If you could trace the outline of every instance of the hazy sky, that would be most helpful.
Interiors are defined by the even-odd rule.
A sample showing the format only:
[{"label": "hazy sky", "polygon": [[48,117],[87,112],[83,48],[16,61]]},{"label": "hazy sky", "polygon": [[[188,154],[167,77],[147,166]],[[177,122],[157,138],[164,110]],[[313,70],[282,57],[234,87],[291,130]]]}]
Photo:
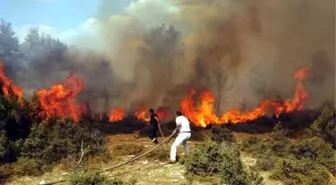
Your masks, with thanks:
[{"label": "hazy sky", "polygon": [[113,15],[122,13],[125,7],[129,6],[132,0],[59,0],[0,0],[0,17],[13,24],[13,26],[19,37],[23,37],[32,26],[39,26],[42,31],[49,33],[54,36],[60,37],[60,39],[65,40],[70,37],[74,36],[85,29],[89,29],[87,25],[89,23],[94,19],[97,18],[103,19]]}]

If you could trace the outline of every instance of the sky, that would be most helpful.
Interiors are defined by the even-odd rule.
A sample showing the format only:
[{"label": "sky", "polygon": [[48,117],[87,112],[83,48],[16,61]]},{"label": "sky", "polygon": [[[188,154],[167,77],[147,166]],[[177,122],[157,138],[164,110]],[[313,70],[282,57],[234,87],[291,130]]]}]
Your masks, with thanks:
[{"label": "sky", "polygon": [[90,32],[91,26],[97,18],[104,20],[113,15],[122,13],[126,7],[131,4],[132,0],[0,0],[0,18],[2,18],[6,21],[12,23],[13,27],[21,41],[31,27],[38,26],[41,31],[57,37],[66,42],[71,42],[72,38],[84,33],[82,32]]}]

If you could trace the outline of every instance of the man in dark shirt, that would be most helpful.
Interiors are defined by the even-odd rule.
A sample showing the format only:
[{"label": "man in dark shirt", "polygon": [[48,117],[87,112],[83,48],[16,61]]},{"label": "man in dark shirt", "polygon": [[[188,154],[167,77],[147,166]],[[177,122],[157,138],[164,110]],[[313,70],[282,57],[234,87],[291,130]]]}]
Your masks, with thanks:
[{"label": "man in dark shirt", "polygon": [[150,120],[148,132],[148,136],[152,141],[153,142],[156,144],[158,143],[157,139],[157,135],[156,134],[158,129],[160,125],[160,120],[159,122],[158,115],[153,111],[155,110],[151,109],[149,110],[150,116]]}]

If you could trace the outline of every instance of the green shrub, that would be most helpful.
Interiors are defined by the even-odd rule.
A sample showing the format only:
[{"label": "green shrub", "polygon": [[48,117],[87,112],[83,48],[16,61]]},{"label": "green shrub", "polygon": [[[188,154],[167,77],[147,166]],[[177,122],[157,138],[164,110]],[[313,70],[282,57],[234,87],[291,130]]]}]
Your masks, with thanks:
[{"label": "green shrub", "polygon": [[217,126],[213,126],[211,130],[212,134],[211,139],[216,142],[224,142],[224,141],[228,142],[232,142],[233,140],[233,136],[232,132],[228,129],[223,127]]},{"label": "green shrub", "polygon": [[273,157],[274,158],[270,158],[264,159],[266,158],[261,158],[257,159],[256,163],[254,167],[256,170],[265,171],[269,171],[273,170],[278,159]]},{"label": "green shrub", "polygon": [[278,162],[276,166],[274,171],[272,172],[271,177],[272,178],[276,180],[280,180],[286,185],[294,185],[298,184],[307,185],[315,185],[317,184],[322,185],[326,185],[330,184],[330,176],[327,169],[321,165],[307,161],[293,160],[283,159]]},{"label": "green shrub", "polygon": [[221,144],[210,140],[207,140],[197,145],[194,151],[189,153],[183,157],[182,164],[184,164],[188,172],[195,174],[204,176],[208,175],[221,174],[222,183],[227,184],[233,185],[237,184],[244,184],[248,185],[253,184],[262,184],[262,178],[257,174],[253,174],[249,173],[245,170],[242,162],[240,158],[240,154],[237,146],[231,143],[222,142]]},{"label": "green shrub", "polygon": [[[255,139],[251,139],[243,142],[242,149],[258,159],[256,165],[253,167],[257,170],[264,170],[266,171],[271,170],[273,175],[271,177],[277,180],[281,180],[289,184],[309,184],[316,182],[323,184],[325,181],[321,181],[320,177],[325,177],[325,174],[335,174],[336,154],[331,145],[327,143],[322,139],[318,137],[299,139],[291,141],[287,138],[277,135],[273,140],[258,141]],[[303,169],[307,167],[311,169],[304,171]],[[312,173],[315,169],[318,173]]]},{"label": "green shrub", "polygon": [[5,131],[1,130],[3,131],[0,131],[0,160],[1,162],[6,152],[7,147],[6,146],[7,138],[5,134]]},{"label": "green shrub", "polygon": [[34,159],[42,164],[51,165],[55,164],[61,160],[61,159],[66,158],[71,156],[74,160],[78,160],[82,150],[86,150],[84,158],[86,158],[90,155],[105,154],[106,150],[104,143],[104,137],[99,130],[92,128],[88,128],[83,126],[79,124],[67,123],[63,123],[58,122],[51,124],[45,124],[43,123],[34,125],[28,138],[24,141],[21,153],[23,157]]},{"label": "green shrub", "polygon": [[135,183],[135,181],[127,182],[122,180],[116,179],[109,179],[104,176],[98,174],[92,173],[75,173],[77,174],[73,174],[70,179],[70,185],[134,185]]},{"label": "green shrub", "polygon": [[26,175],[35,176],[40,175],[43,171],[41,170],[41,166],[33,159],[22,157],[20,157],[12,166],[12,170],[13,174],[23,176],[21,175]]},{"label": "green shrub", "polygon": [[288,137],[290,137],[294,136],[297,131],[289,128],[287,128],[280,124],[277,124],[273,129],[273,131],[274,133]]},{"label": "green shrub", "polygon": [[0,165],[0,179],[6,179],[12,175],[13,175],[13,166],[10,164],[4,164]]},{"label": "green shrub", "polygon": [[313,123],[308,131],[312,135],[317,135],[321,137],[327,141],[335,145],[336,135],[336,127],[335,112],[335,108],[331,109],[325,107],[322,113],[314,123]]},{"label": "green shrub", "polygon": [[288,151],[289,149],[292,145],[291,140],[285,137],[277,136],[273,138],[275,139],[259,140],[256,138],[251,138],[247,140],[242,142],[242,144],[241,149],[246,152],[255,157],[260,158],[268,158],[273,156],[284,157],[284,156],[289,157],[288,155],[289,155]]},{"label": "green shrub", "polygon": [[187,154],[181,161],[186,167],[188,171],[194,173],[194,174],[203,175],[211,174],[220,172],[223,163],[225,159],[224,158],[225,154],[227,151],[217,143],[214,142],[209,139],[199,144],[197,144],[195,150]]},{"label": "green shrub", "polygon": [[304,139],[296,141],[294,144],[291,148],[289,152],[294,154],[296,159],[303,160],[307,160],[324,166],[333,174],[335,174],[336,172],[335,168],[336,164],[336,155],[335,150],[332,149],[331,145],[327,143],[323,140],[322,139],[317,137],[313,137],[313,138]]}]

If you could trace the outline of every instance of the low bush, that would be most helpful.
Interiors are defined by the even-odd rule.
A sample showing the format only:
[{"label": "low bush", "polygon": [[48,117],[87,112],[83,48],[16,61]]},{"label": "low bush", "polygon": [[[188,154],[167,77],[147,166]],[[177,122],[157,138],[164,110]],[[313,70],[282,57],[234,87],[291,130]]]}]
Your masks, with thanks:
[{"label": "low bush", "polygon": [[307,131],[311,137],[312,136],[317,135],[324,139],[324,140],[333,144],[333,145],[335,149],[336,131],[336,123],[335,112],[336,108],[333,108],[333,109],[325,107],[322,112],[322,113],[311,126]]},{"label": "low bush", "polygon": [[20,157],[12,166],[12,173],[16,175],[23,176],[23,175],[36,176],[42,174],[43,172],[41,168],[41,165],[35,161],[36,160],[30,158]]},{"label": "low bush", "polygon": [[2,158],[3,159],[4,156],[6,152],[7,147],[6,146],[7,139],[5,131],[1,130],[3,131],[0,131],[0,162]]},{"label": "low bush", "polygon": [[106,177],[98,174],[92,173],[76,173],[71,176],[69,185],[134,185],[136,181],[127,182],[119,179],[109,179]]},{"label": "low bush", "polygon": [[41,169],[41,165],[36,162],[35,160],[28,158],[20,157],[15,163],[7,164],[2,164],[0,167],[0,179],[5,179],[11,176],[11,175],[24,176],[26,175],[31,176],[37,176],[42,174],[43,173],[43,169]]},{"label": "low bush", "polygon": [[227,128],[222,127],[218,126],[214,126],[214,128],[213,126],[211,130],[212,136],[211,134],[211,139],[216,142],[225,142],[223,141],[229,142],[233,142],[233,135],[231,131]]},{"label": "low bush", "polygon": [[274,171],[273,170],[270,177],[276,180],[280,180],[286,185],[294,185],[298,184],[307,185],[326,185],[330,184],[330,176],[327,169],[323,166],[321,165],[317,165],[314,163],[307,161],[297,160],[281,159],[277,164]]},{"label": "low bush", "polygon": [[68,123],[61,123],[57,122],[53,124],[35,124],[32,128],[31,132],[28,138],[24,141],[21,152],[21,156],[29,158],[34,159],[41,164],[52,165],[60,161],[61,159],[70,157],[77,161],[82,152],[86,150],[84,157],[85,158],[90,155],[103,154],[107,151],[104,144],[104,137],[99,130],[92,128],[87,128],[82,126],[78,124]]},{"label": "low bush", "polygon": [[108,179],[107,177],[94,173],[76,173],[71,176],[69,185],[134,185],[135,183],[135,181],[128,182],[118,179]]},{"label": "low bush", "polygon": [[0,179],[6,179],[12,175],[13,175],[13,166],[10,164],[4,164],[0,165]]},{"label": "low bush", "polygon": [[203,176],[212,175],[220,173],[222,179],[222,183],[235,185],[236,184],[244,184],[248,185],[253,184],[262,184],[262,178],[258,174],[254,174],[248,173],[244,167],[242,162],[240,158],[240,154],[237,146],[231,143],[222,142],[221,144],[210,140],[207,140],[197,145],[194,151],[187,154],[181,161],[185,166],[188,172],[199,175]]},{"label": "low bush", "polygon": [[[329,174],[335,174],[336,156],[335,152],[330,144],[327,143],[322,139],[318,137],[307,138],[303,139],[291,140],[278,134],[273,140],[269,140],[261,141],[254,138],[243,142],[243,146],[241,148],[248,153],[257,158],[257,164],[253,167],[257,170],[270,171],[274,174],[270,177],[278,180],[282,180],[286,185],[297,184],[311,184],[315,182],[315,184],[324,184],[325,182],[329,182],[330,178]],[[311,169],[302,170],[305,168],[309,168]]]},{"label": "low bush", "polygon": [[262,171],[268,171],[273,170],[278,159],[276,158],[269,158],[267,159],[263,158],[259,158],[259,160],[258,158],[254,167],[255,170]]}]

